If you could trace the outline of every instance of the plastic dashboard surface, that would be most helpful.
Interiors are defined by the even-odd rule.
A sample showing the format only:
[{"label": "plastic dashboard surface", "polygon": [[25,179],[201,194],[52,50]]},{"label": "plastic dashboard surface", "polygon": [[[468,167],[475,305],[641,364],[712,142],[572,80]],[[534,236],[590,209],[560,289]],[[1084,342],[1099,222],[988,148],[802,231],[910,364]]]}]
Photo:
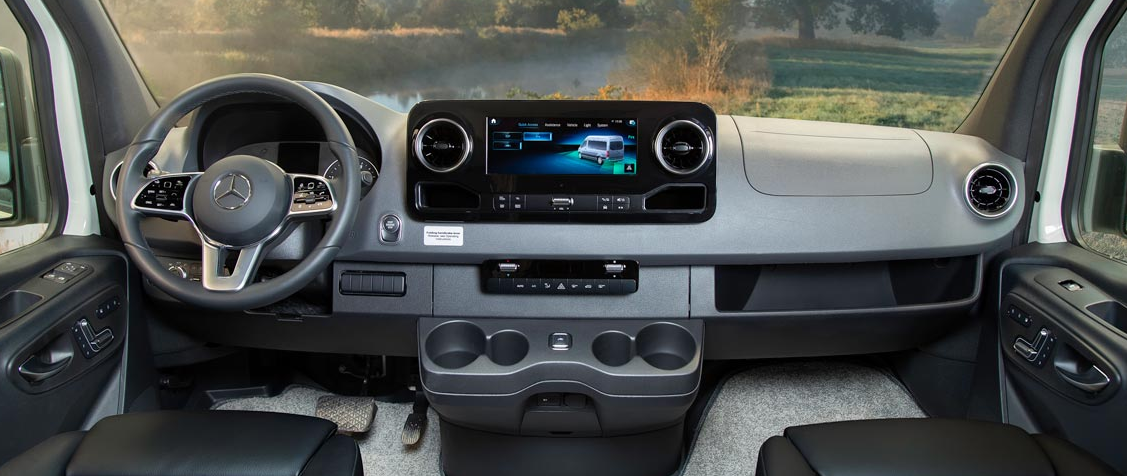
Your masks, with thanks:
[{"label": "plastic dashboard surface", "polygon": [[[400,298],[332,295],[331,319],[308,319],[300,326],[278,326],[275,315],[203,318],[196,312],[186,312],[183,324],[217,342],[293,349],[414,354],[414,339],[406,339],[419,316],[529,318],[707,318],[706,357],[712,358],[880,351],[908,348],[932,337],[977,299],[981,282],[969,297],[927,305],[898,305],[884,308],[810,309],[765,312],[723,308],[713,297],[722,284],[714,279],[714,269],[727,265],[760,266],[882,262],[988,256],[1008,246],[1025,207],[1027,192],[1019,188],[1013,209],[993,220],[976,215],[966,204],[967,175],[984,163],[998,164],[1012,171],[1016,184],[1025,184],[1023,164],[978,138],[947,133],[732,116],[716,116],[714,170],[715,209],[711,219],[696,223],[532,222],[428,219],[413,213],[409,116],[331,84],[305,83],[354,120],[379,142],[382,170],[370,192],[362,198],[357,222],[337,258],[332,277],[346,270],[396,271],[407,274],[407,295]],[[632,260],[640,264],[638,292],[627,296],[556,296],[498,295],[482,292],[480,264],[497,259]],[[199,134],[196,123],[173,131],[153,162],[162,171],[194,170]],[[153,247],[169,256],[194,255],[195,235],[185,224],[156,219],[146,224],[145,233]],[[277,245],[266,260],[297,257],[319,237],[316,230],[305,229]],[[877,342],[872,339],[839,339],[841,335],[868,336],[873,326],[899,326],[901,336]],[[390,215],[401,219],[398,241],[381,240],[381,221]],[[518,115],[528,117],[546,116],[539,108],[552,102],[513,102],[531,109]],[[789,343],[786,352],[748,345],[751,337],[773,343]],[[439,242],[427,239],[437,230],[459,239]],[[495,186],[520,187],[520,177],[510,177]],[[372,333],[356,331],[376,327],[387,338],[372,340]],[[823,165],[832,158],[837,172],[829,174]],[[574,113],[598,117],[598,111],[580,110]],[[243,146],[263,140],[250,137]],[[120,152],[108,160],[120,161]]]},{"label": "plastic dashboard surface", "polygon": [[[407,178],[410,160],[407,115],[387,108],[367,98],[335,86],[309,82],[309,86],[364,123],[379,141],[383,169],[372,191],[362,200],[358,222],[337,259],[347,261],[477,265],[489,259],[549,258],[562,259],[613,258],[634,259],[643,266],[747,264],[829,263],[959,256],[982,253],[1007,243],[1023,212],[1025,190],[1021,190],[1015,207],[999,219],[985,219],[976,215],[965,205],[964,192],[967,174],[982,163],[1000,163],[1013,171],[1018,184],[1024,184],[1023,164],[978,138],[947,133],[912,131],[927,148],[927,158],[913,160],[913,168],[926,175],[922,193],[896,194],[865,193],[852,184],[848,196],[789,196],[764,194],[750,184],[748,175],[762,158],[755,141],[767,141],[780,133],[821,137],[818,150],[789,147],[770,157],[771,162],[790,161],[789,171],[805,164],[814,171],[819,164],[806,156],[824,157],[823,148],[832,146],[845,161],[869,154],[860,141],[840,137],[836,125],[806,121],[788,121],[746,117],[718,116],[716,124],[715,179],[716,208],[712,218],[702,223],[593,223],[429,222],[413,215]],[[162,171],[194,170],[196,132],[184,128],[175,130],[153,161]],[[155,243],[194,245],[194,233],[176,223],[158,220],[145,231]],[[433,246],[426,243],[425,227],[454,226],[462,236],[461,246]],[[394,214],[402,219],[401,239],[393,244],[380,240],[380,217]],[[784,187],[800,191],[828,179],[824,175],[783,173],[776,175],[795,182]],[[886,127],[856,126],[880,135]],[[103,179],[108,183],[110,166]]]}]

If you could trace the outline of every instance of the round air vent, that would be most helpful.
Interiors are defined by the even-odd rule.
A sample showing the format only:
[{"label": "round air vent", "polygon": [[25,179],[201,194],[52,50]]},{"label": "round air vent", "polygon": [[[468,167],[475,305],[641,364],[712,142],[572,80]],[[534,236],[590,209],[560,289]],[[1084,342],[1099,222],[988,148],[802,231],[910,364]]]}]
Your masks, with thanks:
[{"label": "round air vent", "polygon": [[471,139],[465,129],[458,123],[449,119],[441,118],[428,121],[420,128],[414,139],[414,151],[421,164],[434,172],[443,173],[449,172],[458,168],[467,161],[470,156],[472,145]]},{"label": "round air vent", "polygon": [[689,175],[697,172],[704,168],[712,158],[713,152],[713,143],[712,136],[702,126],[695,122],[687,120],[675,120],[664,126],[656,135],[654,149],[656,157],[661,165],[669,172],[680,175]]},{"label": "round air vent", "polygon": [[967,176],[965,189],[967,204],[978,215],[987,218],[997,218],[1007,213],[1016,202],[1017,192],[1016,180],[1010,170],[1000,164],[988,163],[974,168]]}]

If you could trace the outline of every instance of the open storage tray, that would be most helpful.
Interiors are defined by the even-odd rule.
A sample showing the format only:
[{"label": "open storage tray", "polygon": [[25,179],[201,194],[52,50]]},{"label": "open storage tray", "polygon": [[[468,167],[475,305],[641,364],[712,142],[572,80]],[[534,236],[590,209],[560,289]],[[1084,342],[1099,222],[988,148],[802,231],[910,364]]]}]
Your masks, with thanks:
[{"label": "open storage tray", "polygon": [[[420,355],[423,386],[432,404],[444,419],[472,428],[523,435],[554,436],[604,436],[641,432],[674,424],[682,418],[698,389],[702,359],[703,322],[695,321],[524,319],[419,319]],[[553,343],[560,344],[558,334],[566,334],[571,344],[566,350],[553,349]]]}]

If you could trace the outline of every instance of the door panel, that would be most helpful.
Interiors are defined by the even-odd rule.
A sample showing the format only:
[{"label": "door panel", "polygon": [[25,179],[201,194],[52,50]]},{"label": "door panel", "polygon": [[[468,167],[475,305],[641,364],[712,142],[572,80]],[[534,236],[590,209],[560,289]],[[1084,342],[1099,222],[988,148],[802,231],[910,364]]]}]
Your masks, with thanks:
[{"label": "door panel", "polygon": [[[1031,244],[1011,250],[1003,260],[1001,268],[1001,295],[998,304],[999,343],[1009,401],[1016,400],[1027,411],[1038,431],[1062,436],[1099,456],[1122,472],[1127,471],[1127,455],[1123,451],[1122,433],[1127,426],[1127,392],[1121,388],[1127,367],[1127,287],[1125,265],[1071,244]],[[1006,415],[1019,411],[1011,407]]]},{"label": "door panel", "polygon": [[114,377],[121,366],[128,333],[129,274],[127,260],[119,245],[99,237],[58,237],[0,256],[0,368],[3,372],[0,383],[0,425],[5,435],[0,440],[0,463],[57,433],[79,429],[105,388],[121,383]]}]

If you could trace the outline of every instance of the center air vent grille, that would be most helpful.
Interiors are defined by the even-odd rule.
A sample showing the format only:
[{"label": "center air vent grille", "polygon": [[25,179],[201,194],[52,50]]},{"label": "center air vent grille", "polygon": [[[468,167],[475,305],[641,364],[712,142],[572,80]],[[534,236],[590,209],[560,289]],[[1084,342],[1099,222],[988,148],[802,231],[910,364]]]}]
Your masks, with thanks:
[{"label": "center air vent grille", "polygon": [[472,143],[468,134],[462,125],[450,119],[441,118],[428,121],[420,128],[415,136],[413,147],[416,156],[422,165],[435,172],[442,173],[453,171],[465,163],[471,155]]},{"label": "center air vent grille", "polygon": [[656,136],[654,145],[655,155],[662,166],[669,172],[680,175],[689,175],[697,172],[704,168],[710,161],[713,155],[713,140],[711,135],[701,126],[695,122],[686,120],[677,120],[671,122],[662,128]]},{"label": "center air vent grille", "polygon": [[997,218],[1007,213],[1013,206],[1016,201],[1017,193],[1016,181],[1010,170],[998,164],[991,163],[978,166],[968,174],[965,189],[967,204],[976,214],[986,218]]}]

